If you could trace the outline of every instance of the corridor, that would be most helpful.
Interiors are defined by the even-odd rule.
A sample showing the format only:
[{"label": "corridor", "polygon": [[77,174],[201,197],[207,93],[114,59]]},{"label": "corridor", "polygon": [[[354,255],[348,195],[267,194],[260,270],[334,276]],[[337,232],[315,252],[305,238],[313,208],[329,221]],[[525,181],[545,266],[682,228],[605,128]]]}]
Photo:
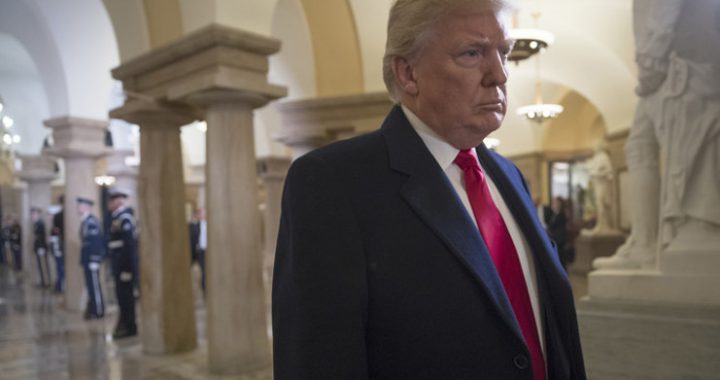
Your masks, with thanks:
[{"label": "corridor", "polygon": [[[117,306],[110,305],[104,320],[84,321],[80,312],[69,312],[61,307],[62,298],[47,290],[38,288],[28,280],[10,271],[5,267],[0,267],[0,380],[48,379],[57,380],[68,379],[109,380],[132,379],[184,380],[197,379],[269,380],[273,377],[269,371],[244,376],[236,375],[230,376],[210,375],[207,369],[206,341],[203,335],[205,318],[205,310],[201,302],[196,303],[196,314],[199,333],[199,348],[189,353],[172,356],[155,356],[143,355],[140,341],[137,337],[115,342],[111,338],[117,315]],[[110,289],[104,288],[104,294],[109,295]]]}]

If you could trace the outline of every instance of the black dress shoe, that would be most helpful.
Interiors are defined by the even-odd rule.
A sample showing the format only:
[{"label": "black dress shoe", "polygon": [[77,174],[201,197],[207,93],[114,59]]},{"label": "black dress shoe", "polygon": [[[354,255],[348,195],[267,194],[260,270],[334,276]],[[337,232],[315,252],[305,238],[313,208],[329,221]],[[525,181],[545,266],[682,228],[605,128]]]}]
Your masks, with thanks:
[{"label": "black dress shoe", "polygon": [[117,328],[116,328],[113,334],[113,339],[117,340],[130,337],[138,335],[137,334],[137,329],[131,329],[123,327],[119,327]]}]

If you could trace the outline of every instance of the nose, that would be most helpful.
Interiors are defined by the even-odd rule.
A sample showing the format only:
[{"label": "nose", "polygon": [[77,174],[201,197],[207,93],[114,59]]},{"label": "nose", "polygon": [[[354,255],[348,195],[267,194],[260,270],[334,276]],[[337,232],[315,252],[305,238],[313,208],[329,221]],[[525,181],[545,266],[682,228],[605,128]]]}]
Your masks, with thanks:
[{"label": "nose", "polygon": [[486,87],[492,87],[504,85],[508,79],[507,62],[503,53],[498,50],[495,50],[494,54],[489,56],[485,68],[485,72],[482,81],[482,85]]}]

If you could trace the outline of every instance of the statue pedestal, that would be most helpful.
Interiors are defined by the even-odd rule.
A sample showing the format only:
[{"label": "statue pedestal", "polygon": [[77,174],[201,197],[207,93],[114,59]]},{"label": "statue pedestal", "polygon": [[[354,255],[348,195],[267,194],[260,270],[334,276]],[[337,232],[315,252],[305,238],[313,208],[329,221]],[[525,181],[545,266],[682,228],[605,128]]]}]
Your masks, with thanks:
[{"label": "statue pedestal", "polygon": [[[668,249],[659,255],[659,270],[598,270],[590,273],[588,277],[589,296],[578,304],[578,313],[581,335],[589,378],[596,379],[703,379],[716,378],[720,372],[720,276],[716,260],[718,254],[695,249],[683,252]],[[703,268],[693,264],[699,256],[705,259],[702,263],[709,266]]]},{"label": "statue pedestal", "polygon": [[593,236],[583,235],[578,236],[575,242],[575,259],[569,268],[570,273],[585,275],[592,270],[592,264],[594,259],[598,257],[605,257],[610,256],[615,253],[618,248],[627,238],[618,232],[617,234],[597,235]]},{"label": "statue pedestal", "polygon": [[651,302],[628,302],[587,298],[580,301],[577,306],[580,331],[588,378],[596,380],[645,379],[704,379],[717,378],[720,368],[720,305],[685,305]]},{"label": "statue pedestal", "polygon": [[678,304],[712,305],[720,308],[720,275],[714,274],[671,274],[658,271],[636,270],[599,270],[590,273],[588,277],[588,287],[589,295],[592,299],[611,300],[630,302],[656,302]]}]

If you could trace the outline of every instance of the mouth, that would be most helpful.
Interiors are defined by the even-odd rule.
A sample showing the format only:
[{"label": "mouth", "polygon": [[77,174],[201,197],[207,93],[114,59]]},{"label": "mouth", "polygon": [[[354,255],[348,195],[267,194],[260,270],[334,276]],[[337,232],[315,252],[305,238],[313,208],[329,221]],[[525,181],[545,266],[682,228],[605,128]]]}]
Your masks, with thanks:
[{"label": "mouth", "polygon": [[490,101],[479,104],[475,108],[480,111],[491,112],[503,112],[505,107],[504,103],[500,100],[492,100],[494,101]]}]

